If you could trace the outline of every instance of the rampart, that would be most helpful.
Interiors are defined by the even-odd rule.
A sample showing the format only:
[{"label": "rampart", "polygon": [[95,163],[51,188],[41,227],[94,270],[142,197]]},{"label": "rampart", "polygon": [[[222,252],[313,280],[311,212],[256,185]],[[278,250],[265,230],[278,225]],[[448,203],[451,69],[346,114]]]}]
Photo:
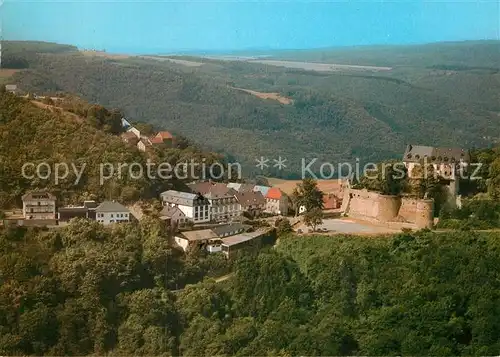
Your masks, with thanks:
[{"label": "rampart", "polygon": [[433,224],[434,206],[433,200],[423,199],[418,199],[406,197],[385,195],[378,193],[365,190],[349,189],[345,191],[342,208],[344,214],[354,218],[358,218],[383,223],[406,223],[413,226],[418,229],[428,228],[432,228]]}]

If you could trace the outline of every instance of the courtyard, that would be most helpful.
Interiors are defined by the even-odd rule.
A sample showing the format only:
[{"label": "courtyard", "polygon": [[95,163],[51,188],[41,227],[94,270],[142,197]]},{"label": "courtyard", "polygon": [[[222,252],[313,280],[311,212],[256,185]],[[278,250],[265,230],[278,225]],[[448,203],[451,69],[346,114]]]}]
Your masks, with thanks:
[{"label": "courtyard", "polygon": [[[347,234],[383,234],[400,232],[400,230],[373,224],[366,222],[357,221],[345,218],[335,218],[331,219],[323,219],[323,223],[317,227],[317,233],[326,233],[330,234],[334,233]],[[296,231],[302,230],[303,233],[308,233],[310,228],[301,223],[297,228]]]}]

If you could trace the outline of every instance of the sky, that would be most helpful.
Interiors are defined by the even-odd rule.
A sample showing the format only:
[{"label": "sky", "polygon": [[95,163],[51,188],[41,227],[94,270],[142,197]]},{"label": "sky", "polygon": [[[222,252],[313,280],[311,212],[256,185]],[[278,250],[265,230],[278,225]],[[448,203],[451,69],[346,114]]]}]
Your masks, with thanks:
[{"label": "sky", "polygon": [[241,0],[127,1],[102,1],[96,0],[56,1],[3,0],[0,10],[2,25],[2,35],[5,40],[37,40],[71,44],[83,48],[104,49],[109,52],[134,53],[169,53],[187,51],[224,51],[254,49],[296,49],[379,44],[404,44],[487,39],[500,39],[500,1],[443,0],[439,1],[404,0],[382,1],[298,1]]}]

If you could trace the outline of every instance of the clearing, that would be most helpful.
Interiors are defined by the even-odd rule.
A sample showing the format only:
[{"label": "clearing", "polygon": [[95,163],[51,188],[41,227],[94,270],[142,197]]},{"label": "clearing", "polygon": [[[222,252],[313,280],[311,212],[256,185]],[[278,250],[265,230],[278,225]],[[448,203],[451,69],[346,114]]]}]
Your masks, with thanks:
[{"label": "clearing", "polygon": [[129,55],[123,54],[113,54],[105,52],[99,51],[79,51],[86,56],[96,56],[103,57],[111,59],[126,59],[130,57]]},{"label": "clearing", "polygon": [[[55,112],[59,112],[65,114],[65,115],[79,123],[81,123],[85,120],[83,118],[73,113],[66,111],[58,106],[46,104],[32,99],[31,103],[32,103],[36,106],[43,109],[46,109],[54,113]],[[60,98],[56,98],[54,99],[58,99]]]},{"label": "clearing", "polygon": [[4,68],[0,69],[0,78],[9,78],[15,73],[20,71],[20,69],[9,69]]},{"label": "clearing", "polygon": [[203,65],[205,63],[201,62],[198,62],[180,59],[175,59],[167,57],[155,56],[140,56],[140,58],[153,60],[160,61],[166,61],[182,65],[189,67],[199,67]]},{"label": "clearing", "polygon": [[281,96],[279,93],[275,92],[270,93],[262,92],[255,91],[247,89],[234,87],[230,87],[230,88],[250,94],[255,96],[261,99],[268,99],[275,100],[282,104],[286,105],[294,103],[293,102],[293,100],[287,97]]}]

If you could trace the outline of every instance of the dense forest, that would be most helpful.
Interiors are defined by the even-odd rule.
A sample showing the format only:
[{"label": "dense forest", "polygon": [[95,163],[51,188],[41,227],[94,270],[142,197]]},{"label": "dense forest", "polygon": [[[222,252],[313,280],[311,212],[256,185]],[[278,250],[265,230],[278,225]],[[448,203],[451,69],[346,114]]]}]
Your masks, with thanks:
[{"label": "dense forest", "polygon": [[[86,199],[116,199],[125,203],[142,198],[157,197],[158,193],[169,187],[177,187],[190,179],[191,170],[184,179],[163,180],[159,177],[149,177],[145,174],[141,177],[134,171],[124,169],[122,175],[116,170],[119,164],[128,164],[137,163],[145,170],[148,158],[156,164],[164,162],[170,163],[173,167],[178,163],[188,162],[192,159],[198,162],[205,160],[207,166],[216,161],[224,162],[220,155],[202,151],[188,141],[180,140],[178,146],[171,148],[159,148],[148,154],[141,153],[137,148],[126,145],[119,136],[122,130],[121,123],[122,114],[116,109],[108,109],[99,105],[92,105],[78,98],[70,97],[64,98],[61,104],[53,105],[43,108],[44,103],[36,102],[2,91],[0,95],[0,161],[2,165],[0,172],[0,208],[19,206],[21,196],[28,191],[34,189],[49,189],[57,195],[61,203],[80,203]],[[55,178],[55,164],[66,164],[69,168],[67,176],[56,183]],[[111,166],[115,167],[113,177],[101,182],[101,165]],[[40,166],[39,175],[35,175],[35,169],[41,162],[49,165]],[[24,177],[22,167],[26,164],[33,164],[26,168]],[[60,175],[65,173],[61,167]],[[81,178],[76,180],[81,171]]]},{"label": "dense forest", "polygon": [[[100,56],[69,50],[56,53],[41,50],[27,59],[29,67],[14,74],[13,79],[24,91],[51,92],[63,91],[76,94],[91,102],[119,108],[129,117],[181,134],[214,151],[226,154],[243,163],[250,174],[269,174],[291,178],[300,174],[302,158],[336,163],[359,158],[364,162],[400,157],[407,143],[443,146],[484,147],[492,145],[500,139],[498,120],[499,108],[497,94],[500,89],[500,78],[495,62],[500,63],[496,42],[465,42],[454,46],[445,44],[424,47],[422,57],[418,49],[401,48],[401,55],[397,56],[399,48],[378,48],[344,50],[340,55],[335,51],[324,54],[325,61],[341,60],[345,63],[382,64],[385,55],[393,70],[383,74],[341,72],[325,73],[295,70],[248,62],[205,60],[202,66],[190,67],[149,58]],[[287,169],[279,171],[271,167],[263,171],[256,171],[255,159],[262,156],[272,158],[278,155],[287,158]],[[231,88],[237,87],[266,92],[277,92],[293,100],[293,104],[285,105],[272,100],[264,100]],[[298,58],[314,59],[314,54],[292,54]],[[18,56],[15,43],[6,42],[5,47],[15,46],[11,52]]]},{"label": "dense forest", "polygon": [[[171,245],[161,223],[152,218],[146,218],[139,223],[105,228],[94,222],[74,221],[69,226],[56,230],[11,228],[0,230],[0,354],[5,355],[154,355],[219,356],[366,355],[498,355],[500,348],[498,333],[500,317],[500,246],[498,233],[460,232],[433,233],[429,231],[406,232],[390,237],[320,236],[304,238],[291,235],[281,236],[276,247],[258,252],[248,252],[232,262],[217,254],[207,255],[194,251],[185,256]],[[234,271],[228,280],[218,283],[213,278]]]}]

